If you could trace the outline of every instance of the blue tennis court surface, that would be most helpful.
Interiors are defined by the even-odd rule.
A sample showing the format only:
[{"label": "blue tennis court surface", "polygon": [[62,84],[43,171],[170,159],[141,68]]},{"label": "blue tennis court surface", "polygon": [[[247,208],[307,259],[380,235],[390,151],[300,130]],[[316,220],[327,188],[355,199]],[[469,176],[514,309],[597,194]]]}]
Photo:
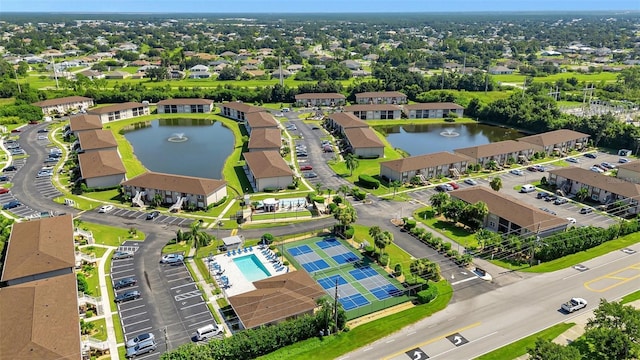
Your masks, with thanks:
[{"label": "blue tennis court surface", "polygon": [[341,276],[339,275],[336,275],[324,278],[317,280],[317,281],[325,290],[327,289],[334,288],[336,284],[336,280],[338,281],[338,285],[344,285],[349,283]]},{"label": "blue tennis court surface", "polygon": [[331,257],[339,264],[344,264],[358,261],[359,259],[355,254],[349,251],[350,252],[339,254]]},{"label": "blue tennis court surface", "polygon": [[399,296],[403,294],[402,291],[401,291],[391,284],[387,284],[389,285],[382,286],[371,290],[370,291],[378,300],[382,300],[395,296]]},{"label": "blue tennis court surface", "polygon": [[344,298],[339,298],[340,303],[343,305],[344,310],[348,311],[349,310],[366,305],[370,303],[363,295],[359,294],[355,294]]},{"label": "blue tennis court surface", "polygon": [[307,245],[302,245],[300,246],[288,249],[289,253],[294,256],[296,256],[304,254],[313,252],[313,250]]},{"label": "blue tennis court surface", "polygon": [[357,280],[361,280],[378,274],[375,270],[368,266],[364,266],[364,267],[354,269],[348,272]]},{"label": "blue tennis court surface", "polygon": [[326,239],[321,241],[316,242],[316,244],[319,248],[324,249],[332,247],[341,245],[341,243],[337,240],[334,238],[330,239]]},{"label": "blue tennis court surface", "polygon": [[309,272],[313,272],[324,269],[329,268],[329,265],[324,260],[320,259],[321,260],[311,261],[313,262],[303,263],[302,265],[308,273]]}]

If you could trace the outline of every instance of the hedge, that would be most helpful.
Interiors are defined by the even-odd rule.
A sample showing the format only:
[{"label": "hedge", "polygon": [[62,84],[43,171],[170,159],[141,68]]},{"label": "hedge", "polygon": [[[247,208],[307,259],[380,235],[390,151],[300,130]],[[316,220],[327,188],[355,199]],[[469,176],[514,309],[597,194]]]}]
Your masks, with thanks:
[{"label": "hedge", "polygon": [[353,227],[349,226],[343,233],[344,237],[348,239],[354,238],[353,237],[355,233],[355,229]]},{"label": "hedge", "polygon": [[362,174],[358,177],[360,185],[366,188],[375,189],[379,188],[380,184],[380,182],[376,179],[369,175],[363,174]]},{"label": "hedge", "polygon": [[437,287],[432,285],[433,284],[429,284],[428,288],[417,293],[417,299],[420,303],[424,304],[428,303],[437,297],[438,293],[438,291]]}]

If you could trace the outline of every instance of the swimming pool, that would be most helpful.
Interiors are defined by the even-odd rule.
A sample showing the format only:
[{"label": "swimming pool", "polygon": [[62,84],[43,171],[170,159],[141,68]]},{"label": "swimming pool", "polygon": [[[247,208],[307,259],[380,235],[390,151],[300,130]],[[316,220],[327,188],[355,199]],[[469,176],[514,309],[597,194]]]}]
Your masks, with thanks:
[{"label": "swimming pool", "polygon": [[272,275],[271,274],[255,255],[252,254],[232,259],[240,271],[248,281],[252,282],[264,279]]}]

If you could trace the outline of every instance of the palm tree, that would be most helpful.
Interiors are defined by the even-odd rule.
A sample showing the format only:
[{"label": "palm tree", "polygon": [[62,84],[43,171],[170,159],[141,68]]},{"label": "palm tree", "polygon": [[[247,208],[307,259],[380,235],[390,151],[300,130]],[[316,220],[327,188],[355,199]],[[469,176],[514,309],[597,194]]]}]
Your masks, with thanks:
[{"label": "palm tree", "polygon": [[589,192],[587,188],[585,187],[583,187],[575,193],[577,194],[575,195],[577,200],[582,202],[583,201],[588,197]]},{"label": "palm tree", "polygon": [[338,189],[338,192],[342,194],[344,200],[345,199],[346,199],[347,194],[350,190],[348,186],[346,185],[340,185]]},{"label": "palm tree", "polygon": [[203,247],[209,245],[211,240],[211,236],[203,230],[201,230],[202,221],[194,221],[190,226],[190,231],[188,234],[188,240],[192,242],[192,246],[194,247],[197,255],[198,247]]},{"label": "palm tree", "polygon": [[435,194],[430,197],[430,202],[433,208],[436,210],[437,214],[441,214],[443,210],[446,205],[450,200],[450,195],[444,192],[440,192]]},{"label": "palm tree", "polygon": [[160,206],[160,205],[162,202],[162,195],[159,193],[155,193],[153,198],[152,201],[155,206],[156,207]]},{"label": "palm tree", "polygon": [[357,213],[354,207],[350,205],[346,205],[338,208],[334,214],[334,218],[340,222],[341,228],[343,232],[349,225],[357,221]]},{"label": "palm tree", "polygon": [[350,176],[354,175],[353,174],[353,171],[358,168],[359,164],[359,162],[357,158],[352,154],[348,154],[345,158],[345,163],[346,167],[350,170]]},{"label": "palm tree", "polygon": [[499,191],[502,187],[503,186],[502,181],[500,177],[494,177],[490,182],[490,186],[495,192]]},{"label": "palm tree", "polygon": [[319,195],[323,194],[322,193],[322,187],[323,185],[319,182],[315,184],[316,193]]},{"label": "palm tree", "polygon": [[391,182],[390,185],[393,189],[394,193],[393,194],[394,199],[398,188],[402,185],[400,181],[396,180],[395,180]]},{"label": "palm tree", "polygon": [[375,252],[376,244],[376,239],[382,232],[381,228],[378,226],[373,226],[369,228],[368,233],[371,237],[373,241],[374,248],[374,252]]}]

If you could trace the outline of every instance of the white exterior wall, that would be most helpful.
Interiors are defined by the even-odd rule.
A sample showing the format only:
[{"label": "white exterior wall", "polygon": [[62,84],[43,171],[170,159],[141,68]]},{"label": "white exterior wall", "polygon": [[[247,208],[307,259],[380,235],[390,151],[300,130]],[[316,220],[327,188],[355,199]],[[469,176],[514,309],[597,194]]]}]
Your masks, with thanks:
[{"label": "white exterior wall", "polygon": [[58,105],[42,107],[43,114],[48,115],[56,111],[59,113],[65,113],[70,110],[79,110],[83,109],[85,110],[95,105],[92,99],[87,101],[77,102]]},{"label": "white exterior wall", "polygon": [[[176,105],[177,109],[177,113],[192,113],[191,109],[191,105]],[[209,113],[211,112],[213,108],[213,104],[209,105],[202,104],[204,105],[198,105],[203,107],[204,111],[204,113]],[[162,106],[157,106],[157,111],[160,115],[165,113],[165,106],[172,106],[170,105],[160,105]]]},{"label": "white exterior wall", "polygon": [[232,109],[222,105],[221,108],[221,113],[220,115],[239,121],[245,121],[245,113],[240,111],[235,110],[237,109]]},{"label": "white exterior wall", "polygon": [[113,147],[100,148],[94,149],[90,149],[86,150],[84,149],[80,149],[80,151],[87,153],[99,151],[108,150],[117,150],[117,146],[115,146]]},{"label": "white exterior wall", "polygon": [[282,176],[280,177],[265,178],[259,179],[255,179],[256,187],[258,191],[263,191],[265,188],[274,187],[285,189],[288,185],[292,183],[292,176]]},{"label": "white exterior wall", "polygon": [[86,179],[86,183],[88,188],[94,188],[111,187],[119,185],[123,181],[127,179],[124,173],[122,174],[118,174],[107,176],[92,178],[90,179]]},{"label": "white exterior wall", "polygon": [[100,118],[103,124],[108,122],[113,121],[128,119],[140,116],[149,115],[149,107],[147,106],[143,106],[143,113],[138,115],[134,116],[133,109],[127,109],[119,111],[119,118],[111,120],[110,121],[110,117],[114,117],[116,112],[112,112],[98,115]]},{"label": "white exterior wall", "polygon": [[364,157],[377,156],[381,158],[384,157],[384,147],[375,147],[371,148],[354,148],[354,155]]},{"label": "white exterior wall", "polygon": [[450,168],[456,168],[461,173],[465,172],[468,163],[465,161],[452,164],[446,164],[427,168],[411,170],[402,173],[391,169],[390,168],[381,166],[381,176],[385,176],[391,180],[408,181],[419,173],[428,179],[442,175],[446,177],[450,176]]}]

